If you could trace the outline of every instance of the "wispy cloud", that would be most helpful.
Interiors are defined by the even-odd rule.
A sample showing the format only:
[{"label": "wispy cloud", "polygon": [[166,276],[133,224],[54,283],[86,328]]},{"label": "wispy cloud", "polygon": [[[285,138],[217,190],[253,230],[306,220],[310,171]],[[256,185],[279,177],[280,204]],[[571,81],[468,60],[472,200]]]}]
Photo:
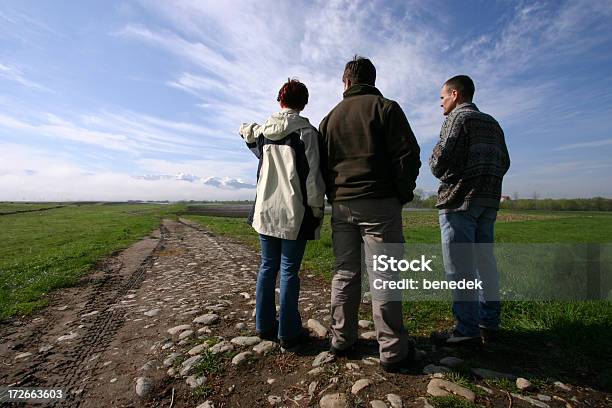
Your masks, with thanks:
[{"label": "wispy cloud", "polygon": [[6,64],[0,63],[0,77],[8,80],[16,82],[26,87],[45,91],[49,91],[49,88],[46,87],[26,78],[22,71],[16,67]]},{"label": "wispy cloud", "polygon": [[598,140],[587,142],[577,143],[564,145],[556,148],[555,150],[558,151],[585,148],[597,147],[608,146],[612,145],[612,139],[604,139],[602,140]]},{"label": "wispy cloud", "polygon": [[41,137],[48,137],[66,140],[96,146],[101,149],[129,152],[138,156],[148,152],[187,154],[193,154],[194,150],[204,148],[222,150],[231,150],[225,142],[231,137],[219,133],[219,131],[197,124],[171,121],[150,116],[131,112],[112,113],[103,112],[95,114],[87,114],[71,119],[48,113],[41,114],[36,117],[18,118],[0,113],[0,128],[32,134]]}]

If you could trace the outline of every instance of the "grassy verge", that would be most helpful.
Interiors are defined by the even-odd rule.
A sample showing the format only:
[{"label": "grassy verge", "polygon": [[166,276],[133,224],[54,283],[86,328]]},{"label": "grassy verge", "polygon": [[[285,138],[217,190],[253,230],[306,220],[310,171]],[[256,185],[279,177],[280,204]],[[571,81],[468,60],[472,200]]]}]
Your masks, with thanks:
[{"label": "grassy verge", "polygon": [[45,209],[52,208],[65,205],[61,203],[0,203],[0,215],[5,214],[21,211],[33,211]]},{"label": "grassy verge", "polygon": [[0,217],[0,303],[0,320],[11,316],[30,313],[46,304],[44,295],[54,289],[74,285],[81,276],[86,273],[95,262],[115,251],[126,247],[145,236],[158,227],[161,218],[173,214],[183,207],[155,205],[99,205],[57,208],[46,211],[6,215]]},{"label": "grassy verge", "polygon": [[[505,339],[496,349],[494,355],[470,356],[472,363],[534,373],[542,377],[566,378],[572,381],[579,381],[606,388],[612,387],[612,369],[601,355],[612,355],[612,303],[603,301],[579,302],[564,302],[556,301],[538,302],[514,301],[504,303],[502,311]],[[612,235],[612,214],[604,213],[575,212],[501,211],[496,228],[496,242],[513,243],[599,243],[609,242]],[[432,330],[448,327],[453,321],[449,302],[424,301],[403,303],[405,324],[410,333],[424,340]],[[321,240],[308,243],[302,267],[330,280],[334,262],[328,218],[323,228]],[[404,217],[405,236],[408,243],[437,243],[440,236],[436,211],[407,212]],[[259,248],[257,235],[242,219],[204,216],[187,216],[217,233],[231,236],[243,241],[255,249]]]}]

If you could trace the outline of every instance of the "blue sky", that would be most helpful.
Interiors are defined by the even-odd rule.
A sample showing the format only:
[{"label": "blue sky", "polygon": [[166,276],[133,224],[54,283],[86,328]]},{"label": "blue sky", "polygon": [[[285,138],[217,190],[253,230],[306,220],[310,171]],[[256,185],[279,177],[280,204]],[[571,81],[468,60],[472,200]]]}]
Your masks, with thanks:
[{"label": "blue sky", "polygon": [[257,163],[236,133],[241,122],[260,122],[277,109],[276,93],[287,77],[298,77],[310,88],[310,102],[303,113],[315,127],[342,96],[342,67],[355,53],[370,57],[378,69],[377,85],[384,95],[401,103],[421,146],[423,166],[417,184],[423,191],[435,191],[437,184],[426,164],[443,120],[439,103],[439,87],[449,77],[459,73],[471,75],[477,85],[475,104],[497,118],[505,131],[513,165],[504,182],[504,194],[526,197],[612,197],[612,125],[612,1],[483,1],[315,2],[221,1],[87,1],[0,1],[0,200],[253,199]]}]

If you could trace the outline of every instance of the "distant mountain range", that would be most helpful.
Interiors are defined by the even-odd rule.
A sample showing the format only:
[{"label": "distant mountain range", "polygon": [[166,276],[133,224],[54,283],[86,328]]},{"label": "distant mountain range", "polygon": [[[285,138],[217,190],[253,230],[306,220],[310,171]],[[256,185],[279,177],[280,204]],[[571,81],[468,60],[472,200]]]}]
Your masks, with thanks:
[{"label": "distant mountain range", "polygon": [[176,175],[148,175],[136,176],[137,179],[152,181],[165,180],[172,180],[203,184],[223,189],[255,189],[257,185],[246,183],[239,179],[214,177],[202,177],[191,174],[180,173]]}]

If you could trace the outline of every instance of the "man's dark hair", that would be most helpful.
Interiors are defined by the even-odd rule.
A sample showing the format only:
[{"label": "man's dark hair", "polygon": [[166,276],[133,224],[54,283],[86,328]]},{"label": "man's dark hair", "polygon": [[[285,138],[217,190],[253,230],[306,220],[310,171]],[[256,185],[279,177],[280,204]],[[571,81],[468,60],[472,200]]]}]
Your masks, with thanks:
[{"label": "man's dark hair", "polygon": [[474,83],[470,77],[466,75],[457,75],[447,80],[444,84],[448,89],[452,90],[456,90],[463,99],[467,101],[472,101],[475,91],[475,87]]},{"label": "man's dark hair", "polygon": [[309,95],[307,87],[297,79],[289,79],[281,88],[278,93],[277,101],[281,102],[285,106],[292,109],[300,111],[303,110],[308,101]]},{"label": "man's dark hair", "polygon": [[374,86],[376,78],[376,70],[372,62],[368,59],[361,56],[355,55],[353,59],[346,64],[342,79],[344,83],[349,79],[353,85],[359,83]]}]

